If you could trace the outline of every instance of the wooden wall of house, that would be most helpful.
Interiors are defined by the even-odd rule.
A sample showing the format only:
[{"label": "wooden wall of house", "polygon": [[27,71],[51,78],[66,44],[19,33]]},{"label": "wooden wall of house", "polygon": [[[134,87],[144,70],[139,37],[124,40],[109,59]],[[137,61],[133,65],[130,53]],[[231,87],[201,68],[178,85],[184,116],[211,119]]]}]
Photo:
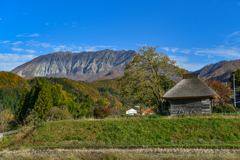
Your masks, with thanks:
[{"label": "wooden wall of house", "polygon": [[171,100],[170,103],[171,115],[184,114],[211,114],[212,112],[211,102],[210,99],[183,99],[181,100]]}]

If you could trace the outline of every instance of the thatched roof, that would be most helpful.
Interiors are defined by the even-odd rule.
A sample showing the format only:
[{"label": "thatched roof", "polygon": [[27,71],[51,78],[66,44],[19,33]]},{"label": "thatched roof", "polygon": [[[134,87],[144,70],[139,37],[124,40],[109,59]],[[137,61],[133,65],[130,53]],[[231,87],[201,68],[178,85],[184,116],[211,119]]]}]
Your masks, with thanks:
[{"label": "thatched roof", "polygon": [[217,93],[214,91],[209,87],[201,80],[199,79],[199,75],[197,74],[185,74],[184,77],[185,78],[181,81],[166,93],[163,97],[165,99],[185,99],[204,98],[210,98],[210,97],[214,98],[218,97]]}]

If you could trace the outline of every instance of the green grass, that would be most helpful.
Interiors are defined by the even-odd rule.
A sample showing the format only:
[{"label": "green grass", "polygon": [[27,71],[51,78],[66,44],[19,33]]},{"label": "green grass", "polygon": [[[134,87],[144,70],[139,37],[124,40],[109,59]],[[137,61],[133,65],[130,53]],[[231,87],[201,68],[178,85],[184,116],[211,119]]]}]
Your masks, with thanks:
[{"label": "green grass", "polygon": [[87,120],[71,121],[62,121],[45,123],[36,129],[30,129],[24,132],[9,136],[4,138],[3,142],[0,142],[0,148],[6,147],[11,148],[25,147],[30,148],[34,147],[75,146],[127,146],[151,145],[168,146],[240,146],[240,119],[236,118],[199,118],[195,118],[149,119],[132,119],[126,120],[122,119],[118,120],[95,120],[91,121]]}]

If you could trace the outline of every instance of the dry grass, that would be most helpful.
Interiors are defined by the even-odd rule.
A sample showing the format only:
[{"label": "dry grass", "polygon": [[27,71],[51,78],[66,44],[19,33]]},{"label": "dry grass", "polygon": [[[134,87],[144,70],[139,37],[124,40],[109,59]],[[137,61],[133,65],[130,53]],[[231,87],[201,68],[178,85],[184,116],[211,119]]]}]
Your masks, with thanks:
[{"label": "dry grass", "polygon": [[235,160],[239,159],[240,154],[240,150],[229,150],[221,149],[223,150],[201,149],[135,149],[131,150],[119,149],[105,149],[95,150],[77,149],[73,150],[59,149],[54,150],[33,150],[11,151],[7,150],[0,152],[0,159],[16,160],[35,159],[53,160],[72,159],[125,159],[142,160],[146,159],[175,160],[231,160]]}]

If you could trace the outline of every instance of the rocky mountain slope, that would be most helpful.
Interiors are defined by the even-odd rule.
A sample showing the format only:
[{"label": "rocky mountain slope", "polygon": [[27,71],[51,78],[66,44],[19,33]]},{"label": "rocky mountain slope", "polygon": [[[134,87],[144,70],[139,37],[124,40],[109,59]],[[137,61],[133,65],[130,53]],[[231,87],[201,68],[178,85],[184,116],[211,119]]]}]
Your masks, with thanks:
[{"label": "rocky mountain slope", "polygon": [[131,61],[132,57],[134,56],[136,52],[132,50],[126,51],[125,50],[119,51],[115,51],[106,49],[101,51],[91,52],[72,53],[70,52],[58,52],[40,56],[18,67],[11,71],[12,72],[20,76],[25,78],[32,77],[59,77],[68,78],[73,80],[88,81],[94,81],[100,79],[110,79],[118,77],[123,75],[124,71],[125,64]]},{"label": "rocky mountain slope", "polygon": [[[127,63],[131,61],[136,52],[132,50],[126,51],[115,51],[106,49],[101,51],[91,52],[72,53],[70,52],[58,52],[40,56],[10,71],[20,76],[25,78],[34,77],[61,77],[70,79],[74,80],[87,81],[89,82],[98,80],[118,78],[124,74],[124,68]],[[234,60],[230,61],[221,61],[217,63],[211,64],[205,66],[201,69],[191,73],[199,73],[201,78],[206,81],[215,79],[224,82],[228,81],[230,73],[240,68],[240,60]],[[174,81],[178,82],[183,78],[179,77],[171,77]]]},{"label": "rocky mountain slope", "polygon": [[215,80],[213,79],[219,80],[223,82],[227,82],[230,76],[230,73],[237,70],[238,69],[240,69],[240,60],[233,60],[229,61],[221,61],[217,63],[204,66],[203,68],[197,71],[191,73],[199,73],[202,80],[206,81],[209,80]]}]

